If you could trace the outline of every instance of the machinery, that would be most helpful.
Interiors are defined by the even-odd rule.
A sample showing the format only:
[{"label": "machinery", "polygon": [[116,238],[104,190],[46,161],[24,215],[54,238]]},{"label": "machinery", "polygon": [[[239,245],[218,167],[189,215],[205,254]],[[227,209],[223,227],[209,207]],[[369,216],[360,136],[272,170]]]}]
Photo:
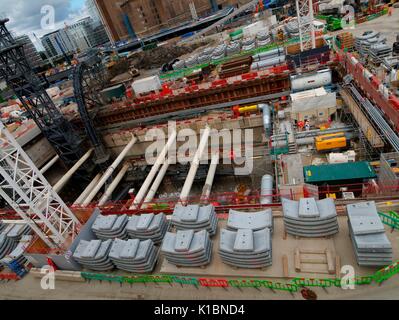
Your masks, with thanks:
[{"label": "machinery", "polygon": [[344,132],[341,132],[337,133],[329,134],[316,137],[315,138],[316,151],[329,151],[334,149],[345,148],[348,146],[347,138],[346,137]]}]

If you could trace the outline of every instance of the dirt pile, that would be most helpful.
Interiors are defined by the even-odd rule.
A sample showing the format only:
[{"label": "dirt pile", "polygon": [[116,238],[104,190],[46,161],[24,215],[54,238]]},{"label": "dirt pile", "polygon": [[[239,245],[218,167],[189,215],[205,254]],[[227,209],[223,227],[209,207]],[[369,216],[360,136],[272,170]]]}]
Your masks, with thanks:
[{"label": "dirt pile", "polygon": [[137,67],[141,69],[153,69],[162,67],[162,65],[171,61],[172,60],[181,56],[192,52],[198,48],[204,45],[202,42],[197,44],[187,45],[181,46],[174,44],[158,47],[149,51],[145,51],[138,53],[135,57],[131,59],[131,63]]}]

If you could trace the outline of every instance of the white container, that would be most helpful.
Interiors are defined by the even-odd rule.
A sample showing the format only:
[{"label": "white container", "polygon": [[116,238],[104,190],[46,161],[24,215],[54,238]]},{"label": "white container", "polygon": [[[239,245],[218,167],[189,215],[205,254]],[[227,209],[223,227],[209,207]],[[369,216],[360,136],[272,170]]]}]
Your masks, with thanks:
[{"label": "white container", "polygon": [[162,86],[160,79],[158,76],[152,76],[150,77],[144,78],[133,82],[132,87],[136,95],[137,95],[154,91],[161,90]]},{"label": "white container", "polygon": [[299,75],[291,76],[291,87],[293,92],[295,92],[307,90],[321,87],[332,84],[332,75],[331,70],[327,69],[319,71],[315,73]]},{"label": "white container", "polygon": [[271,204],[273,199],[273,176],[269,175],[265,175],[262,177],[261,184],[261,192],[260,203],[263,204]]}]

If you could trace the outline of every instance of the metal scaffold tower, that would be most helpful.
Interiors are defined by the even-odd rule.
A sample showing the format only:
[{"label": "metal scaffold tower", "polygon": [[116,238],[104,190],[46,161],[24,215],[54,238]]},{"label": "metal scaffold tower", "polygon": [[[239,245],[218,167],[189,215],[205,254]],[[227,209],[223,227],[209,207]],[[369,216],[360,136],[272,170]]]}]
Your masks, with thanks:
[{"label": "metal scaffold tower", "polygon": [[56,106],[48,95],[40,78],[36,75],[27,59],[23,48],[23,44],[17,43],[6,27],[5,24],[10,20],[4,19],[0,21],[0,79],[4,79],[9,87],[13,90],[23,106],[55,149],[57,153],[67,166],[73,164],[81,158],[85,150],[81,147],[82,141],[71,125]]},{"label": "metal scaffold tower", "polygon": [[310,49],[314,49],[316,46],[314,27],[314,19],[313,4],[313,0],[296,0],[296,4],[298,24],[300,40],[301,51],[305,51]]},{"label": "metal scaffold tower", "polygon": [[13,136],[0,121],[0,195],[17,213],[50,248],[57,248],[66,249],[64,246],[69,238],[74,238],[80,227],[80,222],[50,185],[42,174],[18,143]]}]

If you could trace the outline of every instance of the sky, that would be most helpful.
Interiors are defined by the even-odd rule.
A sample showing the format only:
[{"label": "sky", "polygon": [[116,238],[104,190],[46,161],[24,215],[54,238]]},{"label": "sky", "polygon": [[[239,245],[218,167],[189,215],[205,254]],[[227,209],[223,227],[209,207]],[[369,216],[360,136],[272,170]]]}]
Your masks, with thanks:
[{"label": "sky", "polygon": [[[43,48],[40,43],[34,36],[34,33],[39,38],[45,34],[56,30],[62,27],[67,23],[72,23],[77,20],[88,15],[85,6],[85,0],[0,0],[0,17],[6,17],[10,19],[6,26],[7,26],[9,30],[14,32],[18,35],[26,34],[30,36],[35,45],[38,49],[43,50]],[[49,24],[51,15],[54,11],[54,24]]]}]

